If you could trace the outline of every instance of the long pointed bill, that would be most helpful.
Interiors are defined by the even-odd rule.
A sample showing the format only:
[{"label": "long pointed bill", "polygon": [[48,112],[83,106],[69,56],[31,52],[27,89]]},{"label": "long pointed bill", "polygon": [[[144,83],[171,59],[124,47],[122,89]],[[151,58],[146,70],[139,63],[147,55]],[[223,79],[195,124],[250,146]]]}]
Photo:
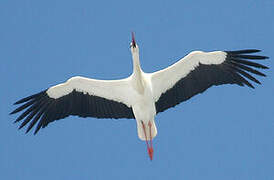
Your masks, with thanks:
[{"label": "long pointed bill", "polygon": [[134,32],[132,32],[132,43],[133,47],[136,47],[136,43],[135,39]]},{"label": "long pointed bill", "polygon": [[145,124],[142,122],[142,125],[146,140],[146,143],[149,156],[151,161],[153,160],[153,152],[154,152],[152,144],[151,127],[152,126],[150,121],[148,124],[149,128],[149,140],[148,140],[146,132]]}]

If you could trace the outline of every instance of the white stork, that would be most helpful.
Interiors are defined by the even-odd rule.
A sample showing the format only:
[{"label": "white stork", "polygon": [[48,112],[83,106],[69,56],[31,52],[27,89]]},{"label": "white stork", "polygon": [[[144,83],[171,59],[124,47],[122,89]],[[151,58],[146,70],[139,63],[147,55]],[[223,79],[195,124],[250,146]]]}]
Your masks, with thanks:
[{"label": "white stork", "polygon": [[14,104],[23,104],[9,114],[13,114],[25,110],[14,122],[18,122],[24,119],[19,128],[20,129],[29,123],[26,133],[30,131],[35,124],[37,124],[34,134],[36,134],[40,129],[45,127],[50,123],[56,120],[62,119],[70,115],[76,115],[82,117],[109,118],[121,118],[136,119],[138,136],[142,140],[146,141],[148,153],[151,161],[153,157],[152,139],[156,136],[157,132],[154,119],[157,113],[162,112],[169,108],[173,107],[180,103],[189,99],[195,95],[203,92],[210,87],[214,85],[231,84],[236,84],[242,86],[247,85],[248,87],[255,88],[248,80],[260,84],[260,82],[248,73],[264,76],[266,75],[250,67],[265,69],[269,68],[259,63],[252,62],[251,60],[262,60],[269,57],[249,54],[259,52],[260,50],[253,49],[234,51],[216,51],[210,52],[194,51],[189,54],[174,64],[162,70],[152,73],[146,73],[142,71],[139,58],[139,49],[132,32],[132,41],[130,46],[133,62],[133,72],[128,78],[117,80],[99,80],[82,77],[73,77],[65,82],[49,88],[39,93],[29,96],[18,101]]}]

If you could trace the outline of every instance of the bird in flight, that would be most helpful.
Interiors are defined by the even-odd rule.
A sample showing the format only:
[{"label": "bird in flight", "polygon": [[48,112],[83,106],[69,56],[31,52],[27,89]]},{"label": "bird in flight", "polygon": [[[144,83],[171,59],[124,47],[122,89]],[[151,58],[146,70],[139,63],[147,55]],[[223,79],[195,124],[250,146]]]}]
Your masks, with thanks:
[{"label": "bird in flight", "polygon": [[78,76],[70,78],[65,82],[49,88],[41,92],[24,98],[16,102],[15,105],[22,104],[9,114],[14,114],[23,111],[15,122],[22,122],[19,129],[28,124],[26,134],[36,125],[34,132],[35,135],[41,128],[45,128],[48,124],[57,120],[63,119],[71,115],[82,117],[107,118],[121,118],[136,119],[138,136],[142,140],[146,142],[148,154],[151,160],[153,159],[153,151],[152,140],[157,134],[157,130],[154,119],[157,114],[177,105],[178,104],[189,99],[195,95],[203,92],[213,85],[232,84],[254,88],[250,81],[261,84],[252,74],[262,76],[266,76],[254,68],[268,69],[268,67],[253,61],[266,59],[269,57],[252,54],[261,50],[252,49],[233,51],[216,51],[210,52],[194,51],[167,68],[151,73],[146,73],[141,69],[139,55],[139,48],[137,44],[133,32],[130,46],[133,62],[133,72],[129,77],[117,80],[100,80],[87,78]]}]

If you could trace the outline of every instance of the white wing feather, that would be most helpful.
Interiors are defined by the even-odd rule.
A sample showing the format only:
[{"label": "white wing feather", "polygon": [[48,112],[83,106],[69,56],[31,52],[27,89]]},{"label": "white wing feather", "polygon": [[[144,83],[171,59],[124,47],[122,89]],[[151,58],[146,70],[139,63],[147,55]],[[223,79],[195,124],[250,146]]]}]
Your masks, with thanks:
[{"label": "white wing feather", "polygon": [[129,85],[130,81],[130,77],[128,78],[123,79],[119,80],[98,80],[77,76],[71,78],[67,81],[66,82],[52,87],[47,90],[47,93],[49,97],[56,99],[60,97],[64,96],[70,93],[74,90],[78,91],[79,92],[83,92],[84,94],[88,93],[89,95],[93,95],[107,99],[112,100],[126,104],[130,108],[132,103],[130,100],[130,87]]},{"label": "white wing feather", "polygon": [[194,51],[189,54],[172,65],[164,69],[150,74],[151,83],[152,85],[152,89],[154,97],[153,97],[155,102],[160,98],[161,94],[165,93],[168,89],[172,88],[180,79],[186,76],[200,64],[204,64],[208,65],[213,64],[220,64],[224,62],[226,58],[226,53],[222,51],[206,52],[198,51]]}]

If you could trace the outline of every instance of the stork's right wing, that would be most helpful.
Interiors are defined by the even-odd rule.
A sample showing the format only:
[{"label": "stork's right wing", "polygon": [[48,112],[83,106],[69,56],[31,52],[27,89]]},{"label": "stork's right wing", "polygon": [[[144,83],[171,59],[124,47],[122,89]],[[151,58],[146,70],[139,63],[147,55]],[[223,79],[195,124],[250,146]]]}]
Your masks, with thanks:
[{"label": "stork's right wing", "polygon": [[241,86],[246,85],[252,88],[254,88],[252,84],[247,80],[250,80],[259,84],[261,83],[249,73],[252,73],[261,76],[265,76],[264,74],[250,67],[265,69],[269,68],[259,63],[252,62],[252,60],[261,60],[266,59],[269,57],[256,55],[248,55],[251,53],[259,52],[259,50],[249,49],[250,50],[230,51],[218,51],[210,52],[194,51],[174,64],[165,69],[156,72],[151,74],[150,75],[156,108],[157,113],[165,110],[187,100],[197,94],[203,92],[210,87],[214,85],[231,84],[237,84]]}]

